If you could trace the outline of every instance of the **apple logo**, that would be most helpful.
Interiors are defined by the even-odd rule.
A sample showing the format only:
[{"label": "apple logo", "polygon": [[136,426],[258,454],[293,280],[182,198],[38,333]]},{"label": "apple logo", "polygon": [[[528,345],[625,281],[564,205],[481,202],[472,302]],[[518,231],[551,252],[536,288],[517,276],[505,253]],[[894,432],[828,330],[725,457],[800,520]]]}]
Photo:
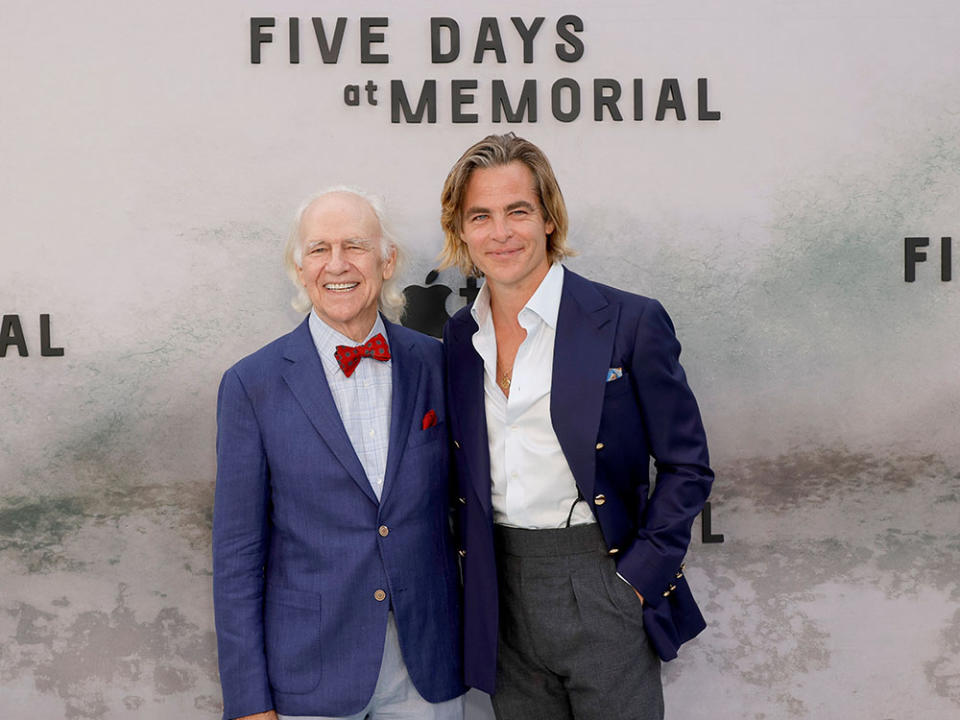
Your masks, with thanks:
[{"label": "apple logo", "polygon": [[438,276],[438,272],[435,268],[426,275],[425,282],[428,287],[416,285],[411,285],[404,288],[403,293],[406,300],[406,306],[402,321],[403,325],[410,328],[438,338],[442,336],[443,326],[450,317],[446,310],[447,297],[452,293],[452,289],[444,285],[433,285]]}]

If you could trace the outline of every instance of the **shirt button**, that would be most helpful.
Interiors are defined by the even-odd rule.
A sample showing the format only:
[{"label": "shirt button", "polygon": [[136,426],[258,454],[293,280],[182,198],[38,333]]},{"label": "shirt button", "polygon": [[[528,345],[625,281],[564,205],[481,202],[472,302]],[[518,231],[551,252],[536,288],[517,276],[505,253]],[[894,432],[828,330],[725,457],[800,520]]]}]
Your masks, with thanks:
[{"label": "shirt button", "polygon": [[381,589],[377,589],[374,594],[374,598],[379,602],[385,601],[386,596],[386,592]]},{"label": "shirt button", "polygon": [[381,525],[378,530],[380,536],[382,537],[386,537],[389,533],[389,528],[385,525]]}]

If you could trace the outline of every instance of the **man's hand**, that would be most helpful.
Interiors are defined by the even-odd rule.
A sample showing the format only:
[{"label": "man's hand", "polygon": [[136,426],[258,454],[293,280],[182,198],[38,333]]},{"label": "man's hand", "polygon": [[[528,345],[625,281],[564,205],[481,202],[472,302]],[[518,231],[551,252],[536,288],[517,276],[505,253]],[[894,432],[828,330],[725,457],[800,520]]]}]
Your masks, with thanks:
[{"label": "man's hand", "polygon": [[633,588],[635,593],[639,599],[641,603],[642,606],[644,602],[644,599],[642,595],[634,588]]},{"label": "man's hand", "polygon": [[273,710],[269,711],[252,715],[244,716],[242,718],[238,718],[235,720],[277,720],[277,713]]}]

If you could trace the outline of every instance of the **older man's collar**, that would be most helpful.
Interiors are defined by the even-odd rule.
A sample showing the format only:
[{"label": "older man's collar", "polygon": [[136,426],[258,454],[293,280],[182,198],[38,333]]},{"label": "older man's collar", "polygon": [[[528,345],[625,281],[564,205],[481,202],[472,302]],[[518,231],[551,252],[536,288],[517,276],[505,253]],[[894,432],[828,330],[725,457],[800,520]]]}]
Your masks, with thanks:
[{"label": "older man's collar", "polygon": [[389,345],[389,340],[383,320],[379,313],[372,328],[362,342],[358,343],[329,326],[320,318],[315,309],[312,309],[309,318],[309,328],[317,350],[325,366],[334,371],[339,371],[339,366],[335,358],[336,349],[338,345],[356,346],[365,342],[378,333],[383,334]]}]

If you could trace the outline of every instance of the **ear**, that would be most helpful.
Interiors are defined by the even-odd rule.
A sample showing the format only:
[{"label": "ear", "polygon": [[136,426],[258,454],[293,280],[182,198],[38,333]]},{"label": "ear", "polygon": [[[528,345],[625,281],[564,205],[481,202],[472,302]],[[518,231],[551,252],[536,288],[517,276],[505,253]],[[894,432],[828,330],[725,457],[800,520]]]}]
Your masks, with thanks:
[{"label": "ear", "polygon": [[297,273],[300,283],[305,288],[307,284],[304,278],[303,274],[303,270],[302,266],[298,265],[297,264],[296,269]]},{"label": "ear", "polygon": [[383,280],[388,280],[393,276],[396,266],[396,262],[397,252],[396,247],[391,247],[388,257],[383,263],[382,274]]},{"label": "ear", "polygon": [[555,223],[551,220],[547,220],[544,225],[545,233],[548,237],[553,234],[556,228]]}]

